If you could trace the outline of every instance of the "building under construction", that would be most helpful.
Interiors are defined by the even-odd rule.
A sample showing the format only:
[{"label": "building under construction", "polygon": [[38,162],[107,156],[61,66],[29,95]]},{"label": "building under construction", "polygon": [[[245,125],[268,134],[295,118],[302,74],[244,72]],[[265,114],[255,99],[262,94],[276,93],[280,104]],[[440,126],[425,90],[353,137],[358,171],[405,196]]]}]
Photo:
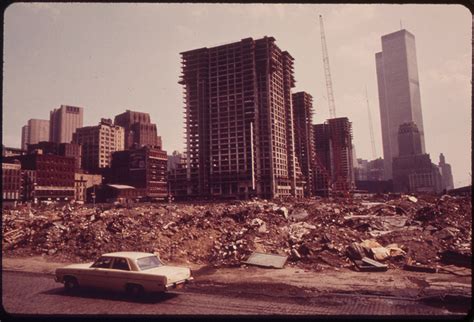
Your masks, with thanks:
[{"label": "building under construction", "polygon": [[305,92],[297,92],[292,95],[293,100],[294,124],[295,150],[296,156],[300,163],[301,169],[306,181],[304,192],[306,197],[314,195],[315,191],[314,171],[315,165],[314,140],[312,120],[313,108],[313,99],[311,95]]},{"label": "building under construction", "polygon": [[354,188],[353,151],[352,153],[352,126],[347,117],[341,117],[327,120],[325,124],[317,124],[313,126],[315,150],[317,157],[315,187],[315,192],[319,195],[327,195],[331,192],[348,192]]},{"label": "building under construction", "polygon": [[278,48],[273,37],[266,37],[257,40],[247,38],[237,42],[210,48],[202,48],[181,53],[182,59],[182,73],[180,83],[184,86],[187,187],[188,196],[240,197],[244,198],[254,196],[269,198],[293,195],[302,197],[304,181],[294,147],[294,129],[291,90],[295,82],[293,74],[293,59],[289,53]]}]

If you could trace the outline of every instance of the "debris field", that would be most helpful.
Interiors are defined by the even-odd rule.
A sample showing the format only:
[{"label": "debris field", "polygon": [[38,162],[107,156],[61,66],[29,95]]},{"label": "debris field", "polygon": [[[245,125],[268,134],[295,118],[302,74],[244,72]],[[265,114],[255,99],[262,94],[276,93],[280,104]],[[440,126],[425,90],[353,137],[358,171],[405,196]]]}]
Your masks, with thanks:
[{"label": "debris field", "polygon": [[156,252],[164,261],[189,262],[219,267],[240,265],[254,252],[288,256],[288,264],[316,271],[324,269],[350,267],[361,270],[368,267],[387,269],[399,268],[433,272],[445,265],[471,267],[472,249],[472,207],[471,198],[445,195],[439,197],[433,196],[379,195],[370,197],[293,199],[270,201],[257,199],[245,201],[206,203],[145,203],[127,207],[111,205],[66,205],[18,206],[13,209],[3,209],[2,221],[3,253],[10,256],[47,255],[62,261],[92,261],[103,253],[126,250]]}]

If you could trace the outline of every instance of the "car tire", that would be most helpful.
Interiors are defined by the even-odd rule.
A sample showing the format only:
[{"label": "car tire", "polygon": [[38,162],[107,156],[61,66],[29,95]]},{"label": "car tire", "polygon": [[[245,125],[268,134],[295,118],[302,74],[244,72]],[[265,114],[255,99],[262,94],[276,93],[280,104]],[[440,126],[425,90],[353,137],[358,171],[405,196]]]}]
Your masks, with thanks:
[{"label": "car tire", "polygon": [[74,277],[68,276],[64,278],[64,287],[66,290],[67,291],[73,291],[78,289],[79,285],[76,278]]},{"label": "car tire", "polygon": [[131,297],[136,299],[142,297],[144,293],[144,289],[141,285],[133,284],[128,284],[126,287],[126,293]]}]

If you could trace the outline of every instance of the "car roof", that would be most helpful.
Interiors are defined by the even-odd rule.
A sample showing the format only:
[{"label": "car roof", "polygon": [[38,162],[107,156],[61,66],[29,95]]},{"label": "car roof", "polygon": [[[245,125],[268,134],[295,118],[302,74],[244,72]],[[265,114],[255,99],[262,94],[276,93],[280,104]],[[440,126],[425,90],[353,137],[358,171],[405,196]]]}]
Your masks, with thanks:
[{"label": "car roof", "polygon": [[115,257],[125,257],[130,259],[135,260],[139,258],[151,256],[157,256],[151,253],[141,252],[135,252],[123,251],[121,252],[115,252],[103,254],[102,256]]}]

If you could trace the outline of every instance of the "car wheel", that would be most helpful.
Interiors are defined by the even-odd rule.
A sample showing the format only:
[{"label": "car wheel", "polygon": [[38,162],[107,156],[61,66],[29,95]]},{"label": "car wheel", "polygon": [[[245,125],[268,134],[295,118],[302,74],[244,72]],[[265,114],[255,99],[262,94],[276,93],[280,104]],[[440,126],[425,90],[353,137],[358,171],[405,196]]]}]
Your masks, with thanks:
[{"label": "car wheel", "polygon": [[144,292],[143,286],[134,284],[129,284],[128,286],[127,284],[126,290],[127,294],[133,298],[141,298]]},{"label": "car wheel", "polygon": [[76,290],[79,286],[76,278],[72,277],[65,277],[64,280],[64,286],[67,291],[69,291]]}]

